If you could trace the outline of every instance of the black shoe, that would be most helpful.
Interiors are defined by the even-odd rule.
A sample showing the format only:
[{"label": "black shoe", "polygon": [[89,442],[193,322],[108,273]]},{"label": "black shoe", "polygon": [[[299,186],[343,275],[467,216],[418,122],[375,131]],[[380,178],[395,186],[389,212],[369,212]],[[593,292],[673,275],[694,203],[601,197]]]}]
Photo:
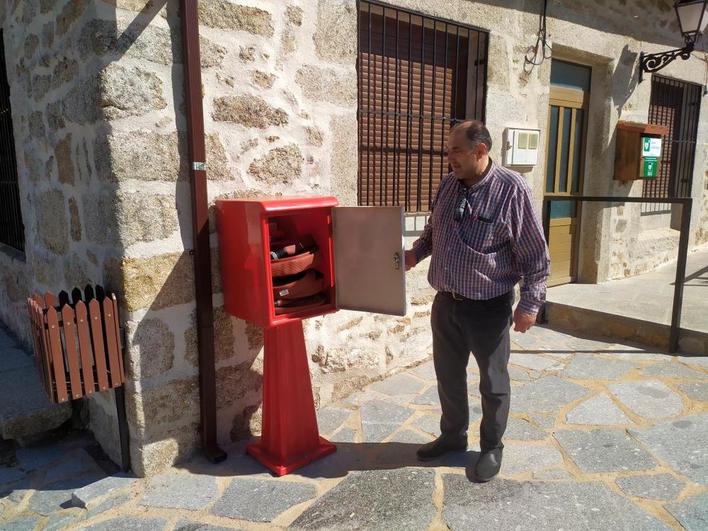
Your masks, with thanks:
[{"label": "black shoe", "polygon": [[474,468],[474,472],[473,479],[478,482],[487,482],[494,478],[500,471],[502,460],[502,449],[496,448],[481,454]]},{"label": "black shoe", "polygon": [[438,458],[446,453],[454,451],[465,451],[467,448],[467,440],[464,438],[454,438],[441,436],[433,441],[422,446],[417,451],[417,458],[421,461],[426,461]]}]

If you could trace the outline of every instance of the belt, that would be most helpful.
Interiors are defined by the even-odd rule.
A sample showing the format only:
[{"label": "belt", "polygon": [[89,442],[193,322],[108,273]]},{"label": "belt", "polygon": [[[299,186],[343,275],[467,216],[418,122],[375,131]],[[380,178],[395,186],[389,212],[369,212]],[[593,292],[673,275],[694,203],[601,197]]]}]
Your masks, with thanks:
[{"label": "belt", "polygon": [[511,292],[508,292],[499,296],[489,299],[481,300],[483,299],[471,299],[463,296],[455,292],[451,291],[443,291],[439,293],[441,293],[448,296],[456,301],[462,301],[483,302],[490,303],[488,302],[496,303],[494,302],[505,300],[511,296]]}]

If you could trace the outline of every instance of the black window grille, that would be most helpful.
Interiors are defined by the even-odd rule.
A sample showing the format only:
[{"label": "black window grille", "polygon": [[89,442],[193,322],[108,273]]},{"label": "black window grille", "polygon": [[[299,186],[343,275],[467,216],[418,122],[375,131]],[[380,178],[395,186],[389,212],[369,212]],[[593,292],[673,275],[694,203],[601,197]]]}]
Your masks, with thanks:
[{"label": "black window grille", "polygon": [[428,212],[441,178],[448,170],[446,147],[447,133],[452,125],[465,119],[484,119],[486,88],[488,33],[475,28],[375,2],[361,0],[359,4],[358,39],[358,128],[359,159],[358,200],[360,205],[403,205],[406,212]]},{"label": "black window grille", "polygon": [[[663,152],[657,178],[643,181],[643,197],[652,198],[667,198],[690,197],[692,184],[702,89],[700,85],[663,77],[655,74],[652,78],[652,82],[649,111],[649,123],[663,125],[668,128],[668,135],[663,140]],[[671,204],[642,204],[642,214],[671,212]]]},{"label": "black window grille", "polygon": [[8,245],[20,251],[24,251],[24,229],[21,212],[16,159],[9,88],[6,65],[3,33],[0,29],[0,242]]}]

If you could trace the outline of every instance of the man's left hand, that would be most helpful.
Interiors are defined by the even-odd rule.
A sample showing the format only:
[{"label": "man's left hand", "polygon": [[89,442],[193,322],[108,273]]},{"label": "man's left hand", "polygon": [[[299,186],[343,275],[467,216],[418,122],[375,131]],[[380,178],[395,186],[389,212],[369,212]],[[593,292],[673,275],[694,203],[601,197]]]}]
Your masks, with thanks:
[{"label": "man's left hand", "polygon": [[514,326],[514,331],[524,333],[534,325],[536,321],[536,314],[529,314],[523,312],[517,307],[515,311],[513,316]]}]

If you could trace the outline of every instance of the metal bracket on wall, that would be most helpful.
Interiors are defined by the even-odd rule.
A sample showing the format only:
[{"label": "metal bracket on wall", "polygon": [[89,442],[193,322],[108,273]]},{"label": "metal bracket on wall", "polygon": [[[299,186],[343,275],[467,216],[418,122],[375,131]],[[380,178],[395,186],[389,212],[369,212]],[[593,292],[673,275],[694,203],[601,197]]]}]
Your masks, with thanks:
[{"label": "metal bracket on wall", "polygon": [[650,54],[646,54],[640,51],[639,64],[639,71],[638,80],[641,84],[643,80],[643,72],[652,73],[660,70],[679,57],[684,60],[689,59],[694,48],[694,44],[690,43],[685,47],[664,52]]}]

